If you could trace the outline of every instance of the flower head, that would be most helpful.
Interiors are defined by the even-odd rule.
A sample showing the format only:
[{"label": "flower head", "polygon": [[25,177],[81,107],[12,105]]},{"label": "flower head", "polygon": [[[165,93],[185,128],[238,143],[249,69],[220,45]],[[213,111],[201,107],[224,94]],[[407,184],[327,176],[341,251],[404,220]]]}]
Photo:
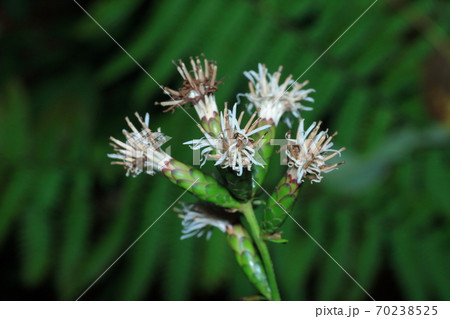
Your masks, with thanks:
[{"label": "flower head", "polygon": [[250,93],[242,94],[250,101],[249,108],[250,112],[255,106],[261,118],[268,120],[272,120],[277,125],[282,115],[286,112],[291,112],[296,118],[300,118],[300,110],[312,110],[312,107],[307,107],[301,104],[302,101],[314,102],[313,98],[307,95],[315,90],[311,89],[304,90],[303,87],[307,85],[308,80],[300,84],[293,80],[290,74],[283,83],[279,84],[282,68],[280,65],[279,70],[272,74],[268,73],[266,66],[262,64],[258,64],[258,72],[254,71],[247,71],[243,73],[249,80],[249,85]]},{"label": "flower head", "polygon": [[288,172],[297,179],[297,183],[301,184],[305,177],[311,178],[311,182],[320,182],[322,178],[321,173],[327,173],[335,169],[344,162],[337,163],[327,166],[326,161],[341,153],[345,148],[337,150],[330,149],[334,145],[331,141],[333,137],[337,135],[337,132],[329,136],[327,135],[328,130],[319,132],[321,122],[313,124],[304,132],[304,119],[301,119],[296,138],[292,140],[289,132],[286,137],[288,142],[286,148],[286,152],[288,164]]},{"label": "flower head", "polygon": [[174,209],[179,212],[179,217],[182,218],[182,227],[183,225],[181,240],[195,236],[200,237],[206,233],[206,239],[209,240],[212,234],[213,227],[217,227],[220,231],[225,232],[227,227],[232,225],[235,218],[235,215],[224,212],[223,210],[216,206],[204,204],[190,204],[181,202],[181,208]]},{"label": "flower head", "polygon": [[221,127],[221,131],[218,138],[212,138],[200,125],[199,128],[206,137],[184,143],[185,144],[192,144],[191,148],[195,150],[202,149],[201,154],[204,158],[202,165],[206,162],[207,158],[211,158],[216,160],[215,166],[219,165],[223,168],[230,168],[237,172],[238,177],[242,175],[244,169],[250,171],[253,164],[263,166],[255,158],[258,146],[263,137],[260,137],[258,141],[251,137],[255,133],[265,130],[270,127],[270,124],[262,126],[257,126],[261,122],[260,118],[254,121],[256,114],[255,112],[245,126],[241,129],[241,124],[244,113],[244,110],[237,119],[236,112],[236,103],[232,111],[225,108],[224,112],[220,114]]},{"label": "flower head", "polygon": [[209,61],[204,57],[204,68],[198,56],[194,60],[191,56],[190,61],[192,67],[192,71],[189,71],[183,61],[179,59],[179,66],[174,62],[178,71],[184,80],[183,85],[178,91],[165,87],[163,92],[171,97],[170,101],[159,102],[155,103],[164,106],[169,106],[166,111],[172,110],[178,106],[181,106],[189,103],[193,105],[200,119],[206,118],[206,119],[214,117],[218,112],[214,94],[221,82],[216,80],[217,72],[217,64],[213,61]]},{"label": "flower head", "polygon": [[134,177],[145,171],[146,174],[154,175],[155,170],[161,170],[167,162],[173,159],[160,148],[167,140],[159,128],[157,132],[152,132],[149,128],[149,114],[146,114],[144,121],[138,113],[134,113],[142,126],[142,130],[138,130],[127,117],[125,119],[132,131],[122,130],[127,142],[123,142],[110,136],[112,142],[110,145],[114,147],[115,154],[108,154],[109,157],[120,161],[113,161],[112,164],[122,165],[127,171],[126,175],[129,176],[130,174]]}]

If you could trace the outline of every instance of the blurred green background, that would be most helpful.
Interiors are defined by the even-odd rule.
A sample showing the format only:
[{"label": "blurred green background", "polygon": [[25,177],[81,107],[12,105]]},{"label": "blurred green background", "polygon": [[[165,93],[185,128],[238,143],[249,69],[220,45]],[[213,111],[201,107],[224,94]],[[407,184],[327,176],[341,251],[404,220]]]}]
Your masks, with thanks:
[{"label": "blurred green background", "polygon": [[[125,118],[136,111],[152,113],[152,128],[161,126],[169,137],[173,156],[188,162],[193,154],[181,143],[201,135],[184,112],[165,113],[153,102],[167,99],[155,83],[72,1],[49,1],[3,0],[0,12],[0,298],[6,300],[74,300],[183,192],[161,176],[125,178],[123,168],[110,166],[108,136],[120,137]],[[314,111],[303,113],[308,122],[322,119],[331,131],[337,130],[336,145],[348,147],[342,155],[347,164],[325,177],[321,184],[306,184],[292,214],[376,300],[450,300],[450,132],[450,3],[446,1],[405,1],[379,0],[300,80],[310,79],[309,87],[316,88]],[[300,76],[373,1],[328,1],[324,0],[248,1],[175,0],[152,2],[141,0],[101,0],[79,2],[161,84],[177,89],[182,84],[171,60],[202,54],[219,62],[219,76],[224,82],[218,93],[218,101],[234,103],[236,94],[248,90],[243,71],[256,69],[258,61],[266,64],[271,72],[283,64],[283,75]],[[83,300],[235,300],[255,293],[236,263],[223,235],[216,230],[210,241],[196,238],[180,241],[181,222],[171,210],[150,229],[147,234],[84,295]],[[367,295],[289,219],[283,228],[288,245],[270,244],[282,295],[286,300],[368,300]],[[265,187],[270,190],[282,174],[276,155]],[[278,133],[282,136],[288,127],[280,126]],[[185,202],[194,199],[186,194]]]}]

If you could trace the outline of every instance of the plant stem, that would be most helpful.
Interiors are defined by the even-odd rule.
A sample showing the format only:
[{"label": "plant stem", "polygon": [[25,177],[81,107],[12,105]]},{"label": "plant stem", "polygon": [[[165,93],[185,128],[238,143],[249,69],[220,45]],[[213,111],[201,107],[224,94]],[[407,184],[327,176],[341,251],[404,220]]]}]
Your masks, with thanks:
[{"label": "plant stem", "polygon": [[281,300],[275,276],[275,274],[271,258],[267,246],[263,240],[260,235],[260,229],[250,201],[242,205],[242,211],[246,219],[250,226],[251,232],[254,238],[257,247],[260,253],[266,270],[269,284],[271,289],[272,295],[272,300],[279,301]]}]

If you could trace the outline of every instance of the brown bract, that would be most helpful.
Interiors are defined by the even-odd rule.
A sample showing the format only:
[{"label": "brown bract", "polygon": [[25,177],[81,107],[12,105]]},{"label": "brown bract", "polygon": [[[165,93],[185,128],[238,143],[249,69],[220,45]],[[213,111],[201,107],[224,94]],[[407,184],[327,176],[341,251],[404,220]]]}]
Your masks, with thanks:
[{"label": "brown bract", "polygon": [[167,87],[163,87],[165,93],[171,97],[171,101],[158,102],[154,103],[164,106],[168,106],[165,112],[173,110],[178,106],[182,106],[189,103],[193,105],[205,100],[205,97],[212,94],[218,90],[218,85],[222,83],[221,81],[217,81],[217,65],[215,61],[208,60],[203,57],[204,67],[199,57],[191,57],[190,62],[192,69],[190,72],[182,60],[179,60],[177,65],[175,61],[173,61],[183,79],[183,86],[177,91]]}]

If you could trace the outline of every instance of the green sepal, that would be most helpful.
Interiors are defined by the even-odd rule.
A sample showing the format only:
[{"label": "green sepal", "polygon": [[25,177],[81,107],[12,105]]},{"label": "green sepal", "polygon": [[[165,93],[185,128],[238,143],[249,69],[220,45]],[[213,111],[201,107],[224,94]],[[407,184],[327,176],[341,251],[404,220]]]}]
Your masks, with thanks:
[{"label": "green sepal", "polygon": [[244,169],[241,176],[238,176],[236,171],[235,171],[230,168],[224,168],[226,169],[218,168],[224,180],[225,185],[232,195],[239,200],[246,201],[252,197],[252,172]]},{"label": "green sepal", "polygon": [[237,210],[242,206],[229,192],[226,188],[218,183],[215,179],[199,170],[173,159],[171,159],[161,171],[168,179],[177,185],[187,190],[200,199],[214,204],[223,207]]},{"label": "green sepal", "polygon": [[221,131],[220,119],[220,115],[219,114],[214,112],[214,117],[209,118],[203,117],[201,120],[201,125],[206,132],[212,137],[217,139],[220,135]]},{"label": "green sepal", "polygon": [[257,181],[253,183],[253,194],[261,190],[258,184],[262,184],[266,175],[268,171],[269,163],[271,157],[273,153],[274,148],[271,144],[271,140],[275,137],[276,127],[272,119],[261,121],[258,126],[259,127],[269,124],[272,126],[266,130],[264,130],[254,135],[255,140],[258,140],[262,137],[261,143],[257,153],[259,155],[254,158],[264,166],[254,165],[252,167],[252,176],[255,181]]},{"label": "green sepal", "polygon": [[281,179],[279,183],[275,188],[273,193],[268,200],[265,208],[261,225],[263,235],[264,234],[271,234],[276,232],[283,224],[288,216],[285,212],[289,213],[293,206],[298,195],[300,186],[295,178],[294,178],[289,174],[285,174],[285,176]]},{"label": "green sepal", "polygon": [[226,232],[228,241],[232,249],[235,253],[236,259],[238,263],[251,283],[256,287],[263,296],[269,300],[272,298],[271,291],[263,265],[259,256],[257,253],[252,240],[250,236],[242,225],[236,224],[238,225],[228,226]]}]

